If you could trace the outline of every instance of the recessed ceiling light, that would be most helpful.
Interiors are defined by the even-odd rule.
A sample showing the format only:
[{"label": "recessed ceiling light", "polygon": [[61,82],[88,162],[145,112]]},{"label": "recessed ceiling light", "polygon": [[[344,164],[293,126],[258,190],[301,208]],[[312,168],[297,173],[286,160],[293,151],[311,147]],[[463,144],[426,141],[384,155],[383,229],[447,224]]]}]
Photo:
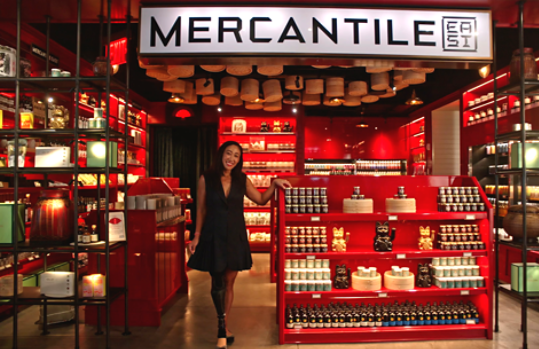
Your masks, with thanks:
[{"label": "recessed ceiling light", "polygon": [[221,112],[222,110],[221,106],[220,108],[219,106],[217,109],[218,112]]}]

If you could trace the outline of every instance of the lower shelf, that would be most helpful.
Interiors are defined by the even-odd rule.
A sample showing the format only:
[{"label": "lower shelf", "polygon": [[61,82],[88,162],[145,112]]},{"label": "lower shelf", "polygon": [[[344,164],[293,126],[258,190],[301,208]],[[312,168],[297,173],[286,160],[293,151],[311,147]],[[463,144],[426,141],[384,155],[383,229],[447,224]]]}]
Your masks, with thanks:
[{"label": "lower shelf", "polygon": [[487,292],[487,288],[464,288],[442,289],[435,286],[428,288],[416,288],[409,290],[391,290],[383,288],[377,291],[360,291],[352,289],[333,289],[332,291],[306,292],[298,292],[292,291],[284,293],[286,299],[297,298],[297,299],[308,298],[314,298],[313,295],[318,295],[320,299],[327,299],[352,298],[363,298],[378,297],[380,298],[408,296],[415,295],[420,297],[425,296],[448,296],[471,295],[483,294]]},{"label": "lower shelf", "polygon": [[289,329],[284,329],[284,340],[282,344],[334,343],[351,343],[374,342],[389,342],[394,340],[403,341],[458,339],[487,338],[487,332],[488,328],[486,324],[479,324],[475,325],[446,325],[424,326],[389,327],[367,328],[346,328],[324,329],[303,329],[299,330]]}]

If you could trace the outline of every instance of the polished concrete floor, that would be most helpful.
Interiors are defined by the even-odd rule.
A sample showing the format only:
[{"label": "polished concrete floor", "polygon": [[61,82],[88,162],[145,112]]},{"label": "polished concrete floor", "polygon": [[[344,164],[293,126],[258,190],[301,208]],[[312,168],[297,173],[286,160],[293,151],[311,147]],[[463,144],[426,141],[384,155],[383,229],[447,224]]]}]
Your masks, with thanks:
[{"label": "polished concrete floor", "polygon": [[[275,322],[275,285],[269,283],[269,256],[265,254],[253,254],[254,264],[253,270],[239,273],[235,289],[235,303],[230,316],[229,327],[236,335],[236,342],[230,347],[237,349],[271,348],[290,349],[330,349],[334,348],[395,349],[521,349],[521,335],[519,331],[520,317],[520,306],[517,301],[503,294],[501,296],[501,331],[495,335],[494,340],[452,341],[333,345],[278,345],[278,331]],[[197,349],[214,348],[216,329],[216,317],[209,294],[210,280],[208,274],[190,270],[190,296],[179,295],[166,310],[160,328],[132,328],[132,335],[127,337],[122,336],[122,328],[114,328],[111,334],[111,347],[126,349],[158,348],[163,349]],[[37,306],[19,312],[19,348],[74,348],[73,325],[54,328],[48,336],[40,336],[40,331],[35,323],[39,315]],[[81,338],[80,347],[84,349],[89,348],[104,348],[104,337],[94,335],[95,329],[90,326],[80,325]],[[530,310],[528,320],[530,325],[529,342],[528,348],[539,348],[539,335],[537,328],[539,321],[539,312]],[[12,348],[12,321],[8,319],[0,323],[0,349]]]}]

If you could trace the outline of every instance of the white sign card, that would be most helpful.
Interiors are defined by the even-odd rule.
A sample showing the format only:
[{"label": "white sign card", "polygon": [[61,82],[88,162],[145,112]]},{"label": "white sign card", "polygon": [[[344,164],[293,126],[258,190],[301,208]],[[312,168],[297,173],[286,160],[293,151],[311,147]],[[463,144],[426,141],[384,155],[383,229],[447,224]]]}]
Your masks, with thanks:
[{"label": "white sign card", "polygon": [[139,55],[144,56],[181,56],[215,54],[240,55],[297,55],[318,57],[333,56],[400,58],[419,60],[441,60],[490,61],[492,57],[491,11],[485,10],[385,9],[286,7],[172,7],[141,7],[140,15]]},{"label": "white sign card", "polygon": [[109,212],[109,241],[114,242],[125,241],[126,237],[124,217],[124,212]]}]

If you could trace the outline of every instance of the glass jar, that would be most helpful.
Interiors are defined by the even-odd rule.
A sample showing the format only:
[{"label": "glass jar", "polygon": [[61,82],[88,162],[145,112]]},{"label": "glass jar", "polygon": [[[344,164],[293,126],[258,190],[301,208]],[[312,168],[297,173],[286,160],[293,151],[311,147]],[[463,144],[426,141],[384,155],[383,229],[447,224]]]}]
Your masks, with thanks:
[{"label": "glass jar", "polygon": [[[524,76],[521,78],[528,80],[537,80],[537,69],[535,59],[533,52],[533,48],[524,48],[524,52],[523,56],[524,60]],[[512,58],[510,64],[510,83],[518,83],[520,79],[520,53],[518,49],[513,52]]]},{"label": "glass jar", "polygon": [[74,225],[73,221],[74,211],[74,206],[69,197],[70,191],[65,189],[57,189],[55,190],[43,190],[40,195],[39,199],[34,206],[33,211],[33,217],[30,236],[30,242],[34,245],[35,242],[39,245],[60,245],[69,243],[73,241],[74,231]]}]

